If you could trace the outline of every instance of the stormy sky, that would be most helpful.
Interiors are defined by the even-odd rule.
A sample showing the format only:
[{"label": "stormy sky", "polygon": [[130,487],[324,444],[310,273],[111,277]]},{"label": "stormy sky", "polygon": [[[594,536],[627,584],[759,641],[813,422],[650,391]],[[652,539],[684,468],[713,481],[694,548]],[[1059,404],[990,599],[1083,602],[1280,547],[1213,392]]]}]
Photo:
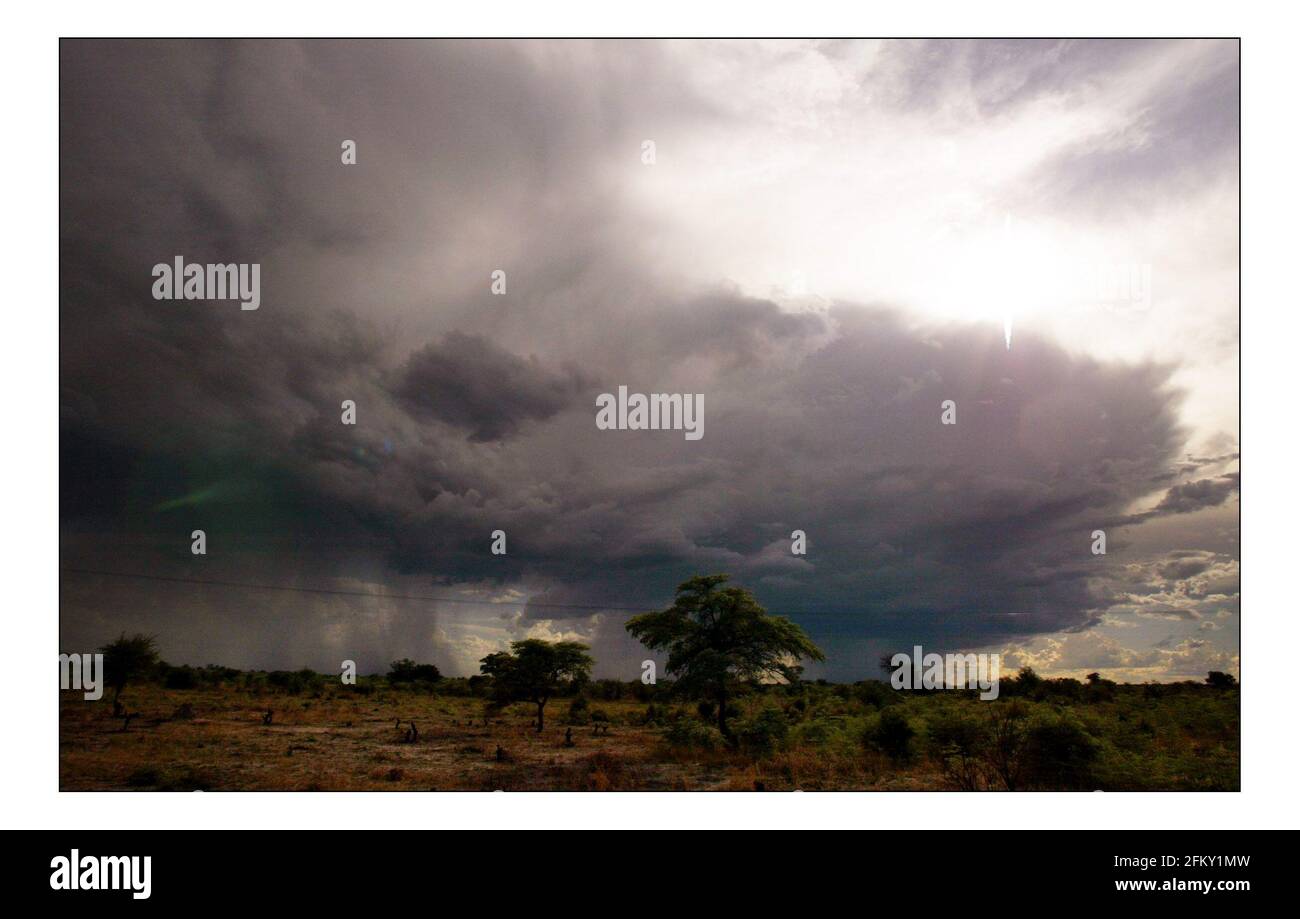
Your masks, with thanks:
[{"label": "stormy sky", "polygon": [[[371,673],[407,656],[468,676],[482,656],[521,636],[577,638],[594,645],[598,676],[637,679],[645,653],[622,629],[632,612],[666,606],[676,584],[696,573],[728,572],[770,609],[796,619],[828,655],[807,673],[841,681],[879,676],[878,656],[897,649],[995,651],[1047,673],[1139,680],[1201,679],[1207,669],[1237,670],[1239,616],[1238,307],[1238,44],[1229,41],[721,42],[66,42],[61,45],[60,263],[61,643],[67,651],[94,648],[124,630],[153,632],[169,662],[334,671],[345,657]],[[260,263],[262,306],[152,298],[153,264]],[[595,397],[623,386],[634,392],[704,394],[704,432],[598,430]],[[207,533],[207,556],[191,555],[192,530]],[[807,532],[807,555],[791,554],[792,530]],[[356,402],[357,425],[341,424],[341,401]],[[489,552],[496,529],[507,532],[507,555]],[[342,141],[356,141],[356,165],[341,163]],[[957,424],[940,424],[943,401],[956,403]],[[1107,554],[1092,553],[1096,529],[1107,532]],[[495,270],[506,271],[506,294],[490,291]]]}]

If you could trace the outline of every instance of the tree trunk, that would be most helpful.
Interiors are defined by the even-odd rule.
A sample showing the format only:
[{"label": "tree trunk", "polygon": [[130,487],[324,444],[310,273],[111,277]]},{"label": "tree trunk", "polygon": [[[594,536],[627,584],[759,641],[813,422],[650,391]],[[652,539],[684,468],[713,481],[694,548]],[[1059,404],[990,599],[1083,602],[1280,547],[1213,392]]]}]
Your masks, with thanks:
[{"label": "tree trunk", "polygon": [[725,737],[730,736],[726,721],[727,712],[726,707],[727,696],[725,691],[719,694],[718,703],[718,727],[721,734]]},{"label": "tree trunk", "polygon": [[543,711],[546,703],[544,700],[537,702],[537,721],[536,732],[541,733],[543,729]]}]

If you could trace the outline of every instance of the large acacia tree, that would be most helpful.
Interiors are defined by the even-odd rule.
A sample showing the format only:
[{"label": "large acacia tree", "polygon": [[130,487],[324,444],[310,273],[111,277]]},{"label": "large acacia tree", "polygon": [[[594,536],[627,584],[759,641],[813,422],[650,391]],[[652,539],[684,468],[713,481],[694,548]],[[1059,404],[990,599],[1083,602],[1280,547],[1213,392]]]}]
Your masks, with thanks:
[{"label": "large acacia tree", "polygon": [[493,678],[493,695],[498,702],[529,701],[537,706],[536,731],[542,732],[545,705],[552,696],[578,687],[588,679],[594,660],[587,652],[588,646],[575,642],[548,642],[537,638],[512,642],[510,651],[494,652],[481,660],[480,672]]},{"label": "large acacia tree", "polygon": [[662,611],[638,615],[629,620],[625,628],[650,649],[668,651],[667,671],[677,678],[679,688],[716,701],[718,729],[727,737],[727,702],[737,682],[793,681],[802,673],[799,659],[822,661],[825,657],[798,625],[782,617],[768,615],[747,589],[723,585],[730,579],[726,574],[693,577],[679,586],[673,605]]}]

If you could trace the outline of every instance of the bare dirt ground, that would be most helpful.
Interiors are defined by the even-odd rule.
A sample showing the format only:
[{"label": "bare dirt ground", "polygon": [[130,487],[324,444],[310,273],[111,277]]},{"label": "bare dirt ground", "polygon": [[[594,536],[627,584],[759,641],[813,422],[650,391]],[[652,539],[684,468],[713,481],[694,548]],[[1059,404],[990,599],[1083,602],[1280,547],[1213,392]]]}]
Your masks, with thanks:
[{"label": "bare dirt ground", "polygon": [[[482,790],[789,790],[795,788],[932,788],[937,777],[882,775],[853,762],[834,763],[791,754],[758,763],[730,752],[680,754],[664,745],[659,728],[641,724],[647,706],[631,701],[598,703],[611,720],[607,734],[595,734],[591,725],[572,726],[572,746],[565,746],[567,699],[550,702],[544,732],[534,731],[531,705],[515,705],[486,718],[484,700],[411,693],[381,692],[366,696],[312,698],[231,690],[166,690],[148,686],[129,689],[122,701],[136,714],[125,731],[107,699],[88,703],[72,692],[62,693],[60,719],[60,790]],[[419,737],[408,743],[405,732],[413,720]],[[274,710],[271,725],[262,724],[267,708]]]}]

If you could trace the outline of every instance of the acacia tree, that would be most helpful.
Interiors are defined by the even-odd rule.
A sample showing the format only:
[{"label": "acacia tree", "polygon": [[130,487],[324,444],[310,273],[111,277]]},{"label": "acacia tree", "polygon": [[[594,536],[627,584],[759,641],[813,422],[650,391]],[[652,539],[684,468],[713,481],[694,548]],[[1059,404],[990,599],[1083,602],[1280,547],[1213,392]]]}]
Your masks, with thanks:
[{"label": "acacia tree", "polygon": [[552,696],[577,687],[588,680],[594,660],[587,652],[590,647],[577,642],[548,642],[537,638],[512,642],[510,651],[494,652],[481,660],[480,671],[493,678],[493,694],[498,702],[529,701],[537,706],[537,729],[539,733],[543,730],[545,705]]},{"label": "acacia tree", "polygon": [[1237,681],[1235,677],[1228,673],[1217,671],[1210,671],[1205,681],[1206,684],[1217,689],[1229,689],[1237,686]]},{"label": "acacia tree", "polygon": [[798,625],[783,617],[769,616],[747,589],[724,585],[730,578],[725,574],[694,577],[680,585],[673,605],[663,611],[641,614],[629,620],[625,628],[651,650],[668,650],[667,671],[678,678],[678,687],[716,701],[717,728],[727,737],[727,701],[736,683],[781,679],[793,683],[803,670],[798,661],[803,658],[821,662],[825,657]]},{"label": "acacia tree", "polygon": [[159,665],[159,658],[155,637],[139,633],[129,637],[122,633],[118,639],[99,649],[104,656],[103,665],[107,681],[114,691],[113,701],[117,702],[122,691],[128,682],[147,676]]},{"label": "acacia tree", "polygon": [[390,684],[424,682],[438,682],[441,678],[441,673],[435,664],[418,664],[410,658],[405,658],[391,662],[387,679]]}]

